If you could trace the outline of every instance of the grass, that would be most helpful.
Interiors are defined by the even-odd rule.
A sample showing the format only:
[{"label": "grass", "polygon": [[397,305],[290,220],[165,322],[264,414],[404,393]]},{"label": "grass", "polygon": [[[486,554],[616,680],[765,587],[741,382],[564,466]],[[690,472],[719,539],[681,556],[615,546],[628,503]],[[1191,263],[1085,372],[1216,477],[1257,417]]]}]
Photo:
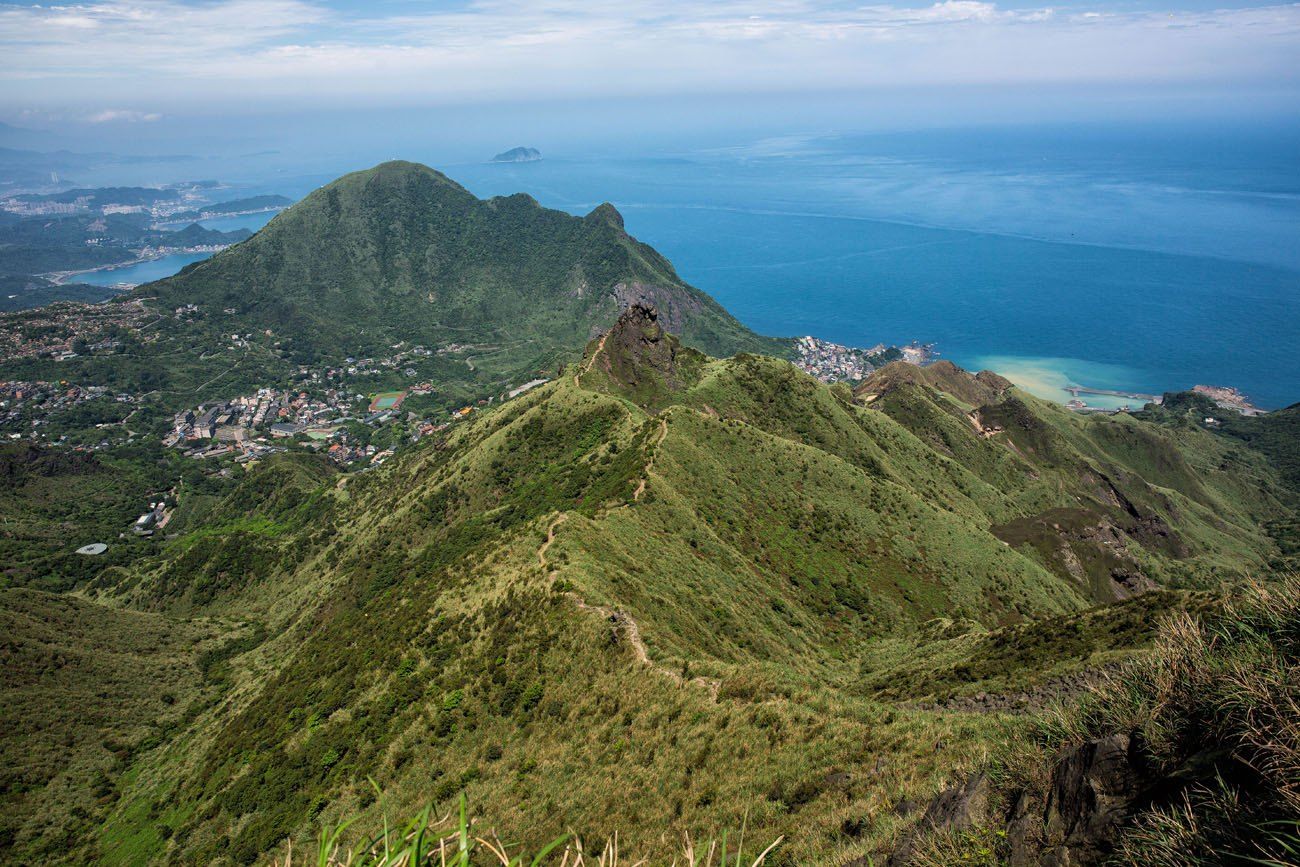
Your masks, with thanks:
[{"label": "grass", "polygon": [[[748,814],[747,839],[785,839],[768,864],[833,863],[875,853],[905,823],[905,809],[982,765],[1000,742],[1024,738],[1026,717],[922,710],[913,701],[975,688],[1007,689],[1072,666],[1143,651],[1158,611],[1185,594],[1099,607],[1095,590],[1033,544],[1010,544],[994,530],[1022,516],[1050,530],[1052,510],[1072,507],[1095,517],[1060,530],[1080,552],[1110,550],[1158,577],[1204,575],[1225,561],[1244,571],[1266,563],[1273,549],[1255,519],[1277,508],[1267,484],[1243,482],[1239,462],[1189,480],[1178,467],[1221,458],[1222,442],[1203,432],[1149,434],[1122,421],[1081,421],[1026,398],[1004,412],[1008,436],[981,437],[958,403],[908,383],[865,407],[772,359],[744,356],[702,363],[674,388],[655,389],[650,411],[615,377],[563,375],[370,472],[343,478],[305,457],[263,462],[201,507],[204,523],[134,568],[104,575],[86,594],[107,603],[247,624],[203,657],[211,694],[171,737],[131,754],[86,859],[257,864],[291,838],[301,854],[320,823],[379,827],[387,811],[412,817],[463,792],[512,835],[510,853],[536,853],[562,833],[606,841],[658,863],[682,857],[680,839],[710,839]],[[937,420],[942,437],[927,436],[920,418]]]},{"label": "grass", "polygon": [[80,829],[103,822],[135,779],[131,771],[135,758],[185,730],[193,710],[211,699],[215,688],[199,674],[199,656],[222,643],[229,627],[219,622],[182,621],[155,614],[109,609],[71,597],[23,589],[0,590],[0,658],[5,670],[4,698],[0,710],[0,851],[16,848],[30,859],[44,860],[84,845]]},{"label": "grass", "polygon": [[[427,807],[401,827],[390,827],[386,816],[381,834],[348,848],[341,840],[353,822],[322,826],[314,857],[306,855],[295,860],[290,842],[283,857],[272,860],[271,867],[354,867],[462,867],[485,862],[503,867],[534,867],[558,863],[559,867],[615,867],[628,857],[620,852],[618,836],[614,835],[601,848],[589,851],[574,835],[562,835],[547,843],[531,859],[523,854],[509,854],[512,848],[492,830],[480,836],[479,825],[469,814],[466,799],[462,793],[457,812],[435,820],[432,807]],[[688,836],[683,839],[680,862],[685,867],[757,867],[761,867],[781,842],[780,837],[752,858],[744,854],[744,829],[733,852],[729,849],[727,835],[697,846]],[[632,862],[631,867],[646,864],[645,859]]]},{"label": "grass", "polygon": [[[999,801],[1005,806],[1025,792],[1043,797],[1059,756],[1067,749],[1115,733],[1128,733],[1139,746],[1149,777],[1146,799],[1133,804],[1134,813],[1112,841],[1114,863],[1190,867],[1226,864],[1295,865],[1300,854],[1300,585],[1300,578],[1287,578],[1242,587],[1218,604],[1194,612],[1175,612],[1163,622],[1152,654],[1101,674],[1091,692],[1081,700],[1058,706],[1033,718],[1024,738],[1009,740],[992,765]],[[988,819],[968,832],[933,834],[919,849],[918,864],[998,863],[1010,853],[1007,833]]]}]

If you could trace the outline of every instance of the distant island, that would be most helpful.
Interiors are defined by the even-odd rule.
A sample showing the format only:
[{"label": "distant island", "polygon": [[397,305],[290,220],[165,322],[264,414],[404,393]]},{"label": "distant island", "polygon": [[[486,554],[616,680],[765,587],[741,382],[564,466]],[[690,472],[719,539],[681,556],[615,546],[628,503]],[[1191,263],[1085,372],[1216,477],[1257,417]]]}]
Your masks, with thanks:
[{"label": "distant island", "polygon": [[496,155],[492,158],[492,162],[499,163],[514,163],[540,161],[542,158],[541,152],[535,148],[523,147],[516,147]]}]

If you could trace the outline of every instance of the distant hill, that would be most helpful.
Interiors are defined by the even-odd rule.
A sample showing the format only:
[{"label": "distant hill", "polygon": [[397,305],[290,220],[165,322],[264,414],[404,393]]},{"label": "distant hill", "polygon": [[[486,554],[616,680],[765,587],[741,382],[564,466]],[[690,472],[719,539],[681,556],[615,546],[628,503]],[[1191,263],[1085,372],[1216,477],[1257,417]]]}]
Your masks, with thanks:
[{"label": "distant hill", "polygon": [[263,211],[286,207],[293,204],[293,200],[280,195],[260,195],[205,206],[200,209],[187,211],[174,215],[175,221],[196,220],[218,216],[256,211]]},{"label": "distant hill", "polygon": [[29,203],[54,203],[71,204],[83,200],[87,207],[93,210],[111,204],[134,206],[146,206],[178,198],[177,192],[173,189],[142,187],[107,187],[105,188],[76,188],[55,193],[41,194],[32,193],[15,196],[16,200]]},{"label": "distant hill", "polygon": [[528,162],[539,161],[543,158],[540,151],[534,148],[526,147],[516,147],[509,150],[499,153],[492,158],[492,162],[506,163],[513,162]]},{"label": "distant hill", "polygon": [[683,282],[666,259],[625,232],[620,214],[605,204],[583,218],[544,208],[526,194],[481,200],[441,173],[415,163],[391,162],[340,179],[316,191],[274,219],[253,238],[161,282],[139,288],[140,296],[156,297],[165,308],[187,303],[204,305],[223,331],[272,329],[279,339],[290,338],[296,358],[374,354],[401,340],[435,347],[447,343],[491,345],[493,352],[483,365],[498,370],[532,369],[580,348],[594,333],[609,326],[625,306],[637,300],[657,305],[667,323],[691,345],[720,356],[742,350],[787,353],[789,343],[753,334],[704,293]]},{"label": "distant hill", "polygon": [[0,312],[8,312],[44,306],[59,301],[98,302],[117,294],[111,287],[79,283],[56,284],[44,278],[28,275],[0,275]]},{"label": "distant hill", "polygon": [[241,228],[229,231],[214,230],[206,228],[196,222],[189,225],[182,229],[162,236],[159,240],[171,246],[190,246],[231,244],[245,240],[254,234],[249,230]]}]

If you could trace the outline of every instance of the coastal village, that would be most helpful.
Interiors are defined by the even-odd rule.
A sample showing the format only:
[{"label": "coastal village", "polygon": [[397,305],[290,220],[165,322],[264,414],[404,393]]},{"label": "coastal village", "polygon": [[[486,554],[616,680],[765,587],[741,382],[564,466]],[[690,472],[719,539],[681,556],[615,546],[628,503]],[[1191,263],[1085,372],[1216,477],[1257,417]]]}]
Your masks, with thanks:
[{"label": "coastal village", "polygon": [[865,378],[876,369],[892,361],[901,359],[916,364],[927,363],[937,356],[932,344],[921,344],[915,341],[906,347],[887,347],[882,343],[870,348],[855,348],[819,339],[812,336],[803,336],[796,340],[797,359],[794,363],[800,369],[823,382],[832,383],[841,381],[856,382]]}]

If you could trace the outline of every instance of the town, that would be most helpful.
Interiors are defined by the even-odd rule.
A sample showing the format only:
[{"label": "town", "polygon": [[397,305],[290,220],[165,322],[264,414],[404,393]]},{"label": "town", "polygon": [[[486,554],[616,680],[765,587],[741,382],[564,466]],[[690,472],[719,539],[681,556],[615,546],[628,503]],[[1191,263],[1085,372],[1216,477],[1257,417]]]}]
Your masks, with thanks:
[{"label": "town", "polygon": [[[314,396],[305,390],[262,388],[252,394],[205,404],[175,414],[170,432],[162,439],[165,446],[183,449],[186,457],[207,458],[234,455],[235,463],[246,463],[292,446],[321,451],[339,466],[356,469],[381,465],[404,442],[414,443],[445,430],[477,410],[497,402],[496,394],[450,411],[447,417],[439,418],[429,414],[401,411],[408,397],[432,394],[433,384],[424,382],[403,390],[365,394],[329,387]],[[536,378],[501,395],[502,400],[510,400],[550,380]],[[308,374],[319,379],[320,371]],[[347,370],[365,370],[354,365]]]},{"label": "town", "polygon": [[[877,368],[892,361],[905,357],[906,351],[880,344],[868,349],[850,347],[808,336],[797,338],[796,347],[799,356],[795,363],[798,368],[827,384],[842,381],[855,382],[864,379]],[[914,363],[921,363],[919,355]]]},{"label": "town", "polygon": [[144,325],[158,318],[157,314],[149,311],[141,300],[134,299],[118,303],[90,304],[63,302],[13,313],[0,314],[0,355],[10,361],[23,359],[50,358],[65,360],[89,353],[117,350],[127,334],[140,343],[149,343],[157,339],[156,334],[142,331]]}]

